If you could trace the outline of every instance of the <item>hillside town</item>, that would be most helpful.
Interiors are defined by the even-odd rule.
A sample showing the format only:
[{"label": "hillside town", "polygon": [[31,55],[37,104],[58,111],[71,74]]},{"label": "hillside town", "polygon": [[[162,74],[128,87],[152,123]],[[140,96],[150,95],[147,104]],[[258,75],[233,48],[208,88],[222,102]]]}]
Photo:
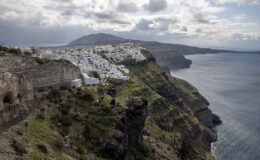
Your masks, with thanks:
[{"label": "hillside town", "polygon": [[[130,79],[128,75],[129,71],[124,65],[120,63],[128,59],[132,59],[137,62],[145,60],[145,56],[141,53],[142,47],[138,47],[131,43],[124,43],[119,45],[113,46],[112,45],[98,46],[90,48],[84,47],[79,48],[75,47],[76,48],[62,48],[42,49],[34,55],[42,58],[46,58],[54,60],[63,59],[68,60],[75,65],[79,67],[81,71],[84,78],[84,83],[87,85],[93,85],[105,83],[108,78],[126,80]],[[78,80],[72,81],[72,86],[77,88],[81,86],[82,82],[79,78]]]}]

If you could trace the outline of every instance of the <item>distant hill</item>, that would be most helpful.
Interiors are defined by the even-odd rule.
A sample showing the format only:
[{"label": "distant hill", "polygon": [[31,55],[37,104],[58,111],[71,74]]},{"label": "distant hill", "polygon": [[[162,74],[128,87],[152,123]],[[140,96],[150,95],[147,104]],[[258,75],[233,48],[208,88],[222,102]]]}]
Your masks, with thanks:
[{"label": "distant hill", "polygon": [[118,37],[108,34],[102,33],[98,33],[100,34],[93,34],[85,36],[84,36],[69,43],[68,46],[92,46],[101,45],[116,44],[125,42],[128,40]]},{"label": "distant hill", "polygon": [[[188,68],[191,64],[192,62],[184,57],[184,55],[193,54],[217,53],[221,53],[222,52],[226,53],[228,52],[237,53],[241,53],[238,51],[224,50],[220,50],[207,48],[203,48],[191,46],[176,44],[166,43],[162,43],[154,41],[146,41],[127,39],[122,38],[109,34],[101,33],[97,33],[99,34],[92,34],[85,36],[84,36],[69,43],[67,46],[71,47],[82,46],[93,46],[100,45],[117,44],[121,43],[130,42],[137,44],[145,48],[156,57],[157,62],[165,69],[168,70],[180,68]],[[249,53],[258,53],[256,52],[246,52]]]}]

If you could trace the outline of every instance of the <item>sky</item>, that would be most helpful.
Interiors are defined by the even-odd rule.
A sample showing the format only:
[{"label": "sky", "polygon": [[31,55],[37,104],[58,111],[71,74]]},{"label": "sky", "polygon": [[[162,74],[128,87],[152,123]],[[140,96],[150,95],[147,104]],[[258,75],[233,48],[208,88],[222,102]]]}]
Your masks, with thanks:
[{"label": "sky", "polygon": [[260,50],[260,0],[1,0],[0,7],[0,45],[37,46],[51,46],[67,44],[69,42],[82,36],[94,33],[108,33],[122,37],[143,40],[148,40],[171,43],[185,44],[203,47]]}]

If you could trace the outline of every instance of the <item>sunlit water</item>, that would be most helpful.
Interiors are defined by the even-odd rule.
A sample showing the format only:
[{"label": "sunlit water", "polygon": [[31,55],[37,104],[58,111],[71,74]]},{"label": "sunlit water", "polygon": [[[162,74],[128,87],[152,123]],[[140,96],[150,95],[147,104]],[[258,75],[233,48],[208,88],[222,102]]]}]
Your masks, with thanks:
[{"label": "sunlit water", "polygon": [[219,137],[218,142],[214,143],[212,147],[213,149],[213,154],[220,160],[260,160],[260,55],[248,54],[230,54],[225,53],[221,54],[191,55],[185,57],[192,60],[192,64],[190,68],[170,71],[172,75],[186,80],[198,88],[200,93],[210,101],[210,108],[219,115],[223,122],[224,123],[216,127]]}]

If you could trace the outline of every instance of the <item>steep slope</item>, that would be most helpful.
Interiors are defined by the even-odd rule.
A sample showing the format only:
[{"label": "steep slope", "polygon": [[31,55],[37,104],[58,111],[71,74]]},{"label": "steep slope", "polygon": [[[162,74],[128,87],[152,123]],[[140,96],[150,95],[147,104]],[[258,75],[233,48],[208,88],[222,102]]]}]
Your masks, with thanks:
[{"label": "steep slope", "polygon": [[[198,93],[197,89],[184,81],[173,77],[162,70],[160,66],[156,63],[155,58],[147,51],[143,49],[142,54],[148,59],[140,62],[128,60],[122,62],[130,71],[130,80],[124,80],[108,79],[107,85],[88,86],[84,86],[78,89],[58,88],[54,89],[48,88],[48,92],[42,92],[38,93],[39,98],[32,100],[29,106],[34,110],[30,116],[24,121],[8,130],[0,136],[1,145],[0,148],[0,159],[71,159],[125,159],[129,160],[142,159],[152,159],[187,160],[192,159],[205,160],[214,159],[210,154],[210,143],[217,139],[216,133],[209,128],[216,123],[216,116],[208,109],[206,100]],[[41,65],[49,65],[54,64],[58,65],[65,63],[49,61]],[[74,75],[69,71],[75,67],[72,65],[67,68],[67,77]],[[46,67],[45,73],[54,69]],[[17,67],[23,63],[16,63]],[[56,77],[60,77],[58,73]],[[25,108],[28,104],[24,104]]]}]

